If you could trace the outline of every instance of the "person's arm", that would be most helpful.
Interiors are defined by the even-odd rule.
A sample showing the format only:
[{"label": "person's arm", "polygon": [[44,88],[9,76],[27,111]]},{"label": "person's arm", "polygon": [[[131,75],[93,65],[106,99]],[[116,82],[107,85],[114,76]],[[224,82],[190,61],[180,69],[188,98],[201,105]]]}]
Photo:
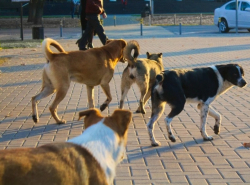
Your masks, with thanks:
[{"label": "person's arm", "polygon": [[104,9],[103,2],[103,0],[101,0],[101,4],[103,11],[102,13],[101,13],[104,19],[107,18],[107,15]]}]

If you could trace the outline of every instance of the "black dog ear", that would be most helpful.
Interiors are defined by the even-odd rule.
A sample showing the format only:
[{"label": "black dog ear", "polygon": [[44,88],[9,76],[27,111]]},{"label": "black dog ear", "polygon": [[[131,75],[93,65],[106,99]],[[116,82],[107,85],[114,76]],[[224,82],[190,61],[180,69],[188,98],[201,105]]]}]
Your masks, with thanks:
[{"label": "black dog ear", "polygon": [[162,83],[164,79],[164,78],[163,74],[159,74],[156,76],[156,80],[158,84],[162,84]]},{"label": "black dog ear", "polygon": [[245,76],[243,67],[239,65],[242,76]]},{"label": "black dog ear", "polygon": [[149,59],[150,55],[150,54],[151,53],[147,52],[146,51],[147,59]]},{"label": "black dog ear", "polygon": [[162,57],[162,53],[158,53],[158,56],[161,57]]}]

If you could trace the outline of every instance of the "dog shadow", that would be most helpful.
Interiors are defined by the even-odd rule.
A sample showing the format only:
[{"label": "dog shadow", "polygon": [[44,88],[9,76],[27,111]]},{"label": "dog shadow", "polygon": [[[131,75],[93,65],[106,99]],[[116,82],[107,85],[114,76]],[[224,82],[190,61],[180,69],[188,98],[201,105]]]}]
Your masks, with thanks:
[{"label": "dog shadow", "polygon": [[243,145],[238,147],[237,146],[236,150],[250,150],[250,148],[246,147],[243,146]]},{"label": "dog shadow", "polygon": [[30,64],[24,65],[8,66],[4,66],[0,67],[1,72],[4,73],[15,72],[28,71],[32,70],[41,69],[44,67],[45,63],[42,63],[38,64]]},{"label": "dog shadow", "polygon": [[[82,107],[84,108],[70,109],[65,111],[65,110],[58,111],[58,114],[63,117],[62,118],[68,114],[73,113],[75,113],[74,117],[72,121],[67,121],[67,123],[65,124],[58,124],[54,121],[50,113],[51,112],[41,113],[39,117],[40,119],[45,117],[49,120],[52,119],[52,123],[40,125],[41,126],[36,126],[36,123],[32,124],[29,128],[21,129],[18,128],[14,129],[8,129],[1,133],[0,131],[0,143],[13,140],[22,139],[30,137],[44,134],[60,130],[69,129],[73,124],[75,129],[78,125],[82,127],[83,123],[82,121],[78,121],[78,113],[80,112],[88,109],[88,107]],[[17,122],[23,122],[25,125],[27,120],[32,120],[32,117],[31,112],[29,115],[23,116],[11,117],[11,115],[6,115],[5,120],[4,118],[1,122],[0,120],[0,125],[3,124],[7,124]],[[113,103],[113,104],[109,105],[110,108],[114,106],[118,109],[118,105],[117,103]],[[95,107],[98,108],[100,107]]]},{"label": "dog shadow", "polygon": [[[19,129],[6,130],[4,133],[0,134],[0,143],[9,141],[14,140],[22,139],[36,136],[50,133],[54,133],[54,131],[64,130],[67,129],[68,131],[70,126],[71,128],[71,125],[74,125],[74,128],[80,126],[78,127],[82,127],[83,123],[82,121],[70,121],[66,123],[68,124],[59,125],[55,123],[56,124],[52,124],[37,126],[34,125],[34,126],[30,128],[28,128],[17,130]],[[65,137],[67,137],[66,135]]]},{"label": "dog shadow", "polygon": [[[127,158],[121,163],[130,163],[134,161],[139,160],[143,158],[146,158],[156,156],[156,155],[160,157],[162,153],[167,153],[179,150],[184,148],[188,146],[188,147],[196,145],[197,145],[202,142],[197,140],[193,141],[192,139],[192,141],[188,141],[184,143],[171,144],[171,143],[166,146],[160,146],[156,147],[148,146],[144,146],[136,149],[128,150],[126,151],[127,155]],[[164,141],[167,142],[169,141]],[[202,140],[201,138],[200,140]]]}]

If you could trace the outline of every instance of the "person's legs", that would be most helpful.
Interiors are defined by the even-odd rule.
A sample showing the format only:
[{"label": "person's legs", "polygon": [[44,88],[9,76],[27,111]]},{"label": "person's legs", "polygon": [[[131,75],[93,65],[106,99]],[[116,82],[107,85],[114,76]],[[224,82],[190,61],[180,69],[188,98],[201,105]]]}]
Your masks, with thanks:
[{"label": "person's legs", "polygon": [[93,42],[94,30],[93,28],[92,30],[88,37],[88,50],[90,48],[94,48]]},{"label": "person's legs", "polygon": [[72,10],[71,14],[72,18],[74,18],[75,10],[75,4],[72,8]]},{"label": "person's legs", "polygon": [[86,48],[89,39],[92,35],[93,29],[90,23],[90,21],[88,21],[87,24],[86,28],[83,34],[82,33],[82,37],[75,43],[78,44],[79,50],[87,50],[87,46]]},{"label": "person's legs", "polygon": [[98,15],[90,15],[92,16],[87,16],[88,20],[90,23],[90,24],[94,29],[103,45],[105,45],[107,40],[108,40],[108,38],[105,33],[104,30],[104,29],[100,22],[100,16]]}]

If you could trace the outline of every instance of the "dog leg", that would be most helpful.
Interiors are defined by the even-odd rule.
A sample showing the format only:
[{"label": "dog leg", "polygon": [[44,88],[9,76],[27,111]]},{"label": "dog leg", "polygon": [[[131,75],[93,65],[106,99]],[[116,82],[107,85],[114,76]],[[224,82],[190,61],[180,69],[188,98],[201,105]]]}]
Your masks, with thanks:
[{"label": "dog leg", "polygon": [[218,135],[220,133],[221,119],[221,115],[213,109],[210,107],[208,114],[212,117],[215,118],[214,133]]},{"label": "dog leg", "polygon": [[110,92],[110,88],[109,84],[101,84],[101,86],[104,92],[107,97],[107,98],[104,103],[100,106],[100,110],[102,111],[108,106],[112,99],[111,93]]},{"label": "dog leg", "polygon": [[33,120],[35,123],[39,122],[39,118],[38,114],[37,105],[38,101],[52,94],[53,92],[54,94],[54,90],[55,90],[52,85],[48,85],[46,86],[42,89],[40,93],[33,97],[32,98],[32,116]]},{"label": "dog leg", "polygon": [[[145,78],[146,79],[141,79],[140,78],[140,83],[138,83],[139,81],[136,81],[138,86],[139,86],[141,93],[141,95],[138,110],[137,108],[136,113],[140,113],[145,114],[146,112],[144,108],[144,103],[145,95],[147,94],[148,84],[149,79]],[[141,83],[142,82],[144,83]]]},{"label": "dog leg", "polygon": [[57,90],[56,96],[51,106],[49,107],[52,117],[56,120],[57,124],[65,124],[66,122],[66,121],[62,119],[60,120],[57,113],[57,109],[58,105],[65,97],[69,88],[69,85],[65,85],[64,83],[64,87]]},{"label": "dog leg", "polygon": [[87,93],[88,99],[89,108],[94,108],[95,107],[94,102],[94,86],[90,86],[86,85],[87,89]]},{"label": "dog leg", "polygon": [[133,83],[133,79],[132,81],[128,76],[129,75],[128,72],[128,68],[126,68],[123,73],[122,75],[121,84],[121,95],[120,104],[119,108],[122,109],[124,104],[124,100],[127,95],[128,92],[130,88]]},{"label": "dog leg", "polygon": [[146,103],[147,102],[151,95],[151,88],[149,88],[145,96],[144,101],[144,107]]},{"label": "dog leg", "polygon": [[140,113],[145,114],[146,112],[144,108],[144,98],[146,93],[147,93],[146,89],[142,89],[144,90],[141,90],[141,95],[138,110],[137,108],[136,113]]},{"label": "dog leg", "polygon": [[33,120],[35,123],[39,122],[39,120],[37,106],[38,101],[50,95],[55,92],[55,89],[46,73],[44,69],[43,71],[42,78],[42,89],[40,93],[33,97],[32,98],[32,116]]},{"label": "dog leg", "polygon": [[[157,104],[158,104],[157,106],[155,105],[152,106],[152,112],[151,117],[147,125],[149,137],[150,137],[151,145],[151,146],[155,147],[156,146],[160,146],[161,144],[160,142],[156,140],[153,132],[154,131],[154,127],[155,123],[161,116],[164,110],[165,106],[165,104],[167,103],[163,102],[158,101]],[[153,102],[152,103],[153,105]]]},{"label": "dog leg", "polygon": [[[215,134],[219,134],[220,133],[221,119],[221,115],[217,112],[211,107],[210,106],[208,113],[208,115],[214,118],[215,119],[214,132]],[[197,107],[200,111],[201,109],[201,105],[199,104],[198,103]]]},{"label": "dog leg", "polygon": [[122,90],[121,99],[120,100],[120,104],[119,108],[122,109],[124,104],[124,100],[129,90],[129,88],[125,88],[123,89]]},{"label": "dog leg", "polygon": [[179,98],[179,103],[177,104],[173,107],[172,107],[171,111],[168,115],[164,120],[166,124],[168,133],[168,137],[172,142],[176,142],[175,136],[173,134],[171,127],[171,123],[172,119],[180,113],[183,109],[185,104],[185,100],[183,98],[183,101],[180,101],[181,99],[180,100]]},{"label": "dog leg", "polygon": [[[145,109],[145,105],[149,98],[150,98],[151,94],[151,88],[149,89],[148,90],[144,98],[144,103],[143,101],[142,107],[144,107],[144,111]],[[147,111],[145,111],[145,112],[146,112]]]},{"label": "dog leg", "polygon": [[206,132],[206,121],[209,110],[209,104],[204,103],[200,103],[200,112],[201,110],[200,115],[201,113],[200,118],[200,128],[201,134],[203,138],[204,141],[209,141],[213,140],[213,137],[212,136],[208,136]]}]

